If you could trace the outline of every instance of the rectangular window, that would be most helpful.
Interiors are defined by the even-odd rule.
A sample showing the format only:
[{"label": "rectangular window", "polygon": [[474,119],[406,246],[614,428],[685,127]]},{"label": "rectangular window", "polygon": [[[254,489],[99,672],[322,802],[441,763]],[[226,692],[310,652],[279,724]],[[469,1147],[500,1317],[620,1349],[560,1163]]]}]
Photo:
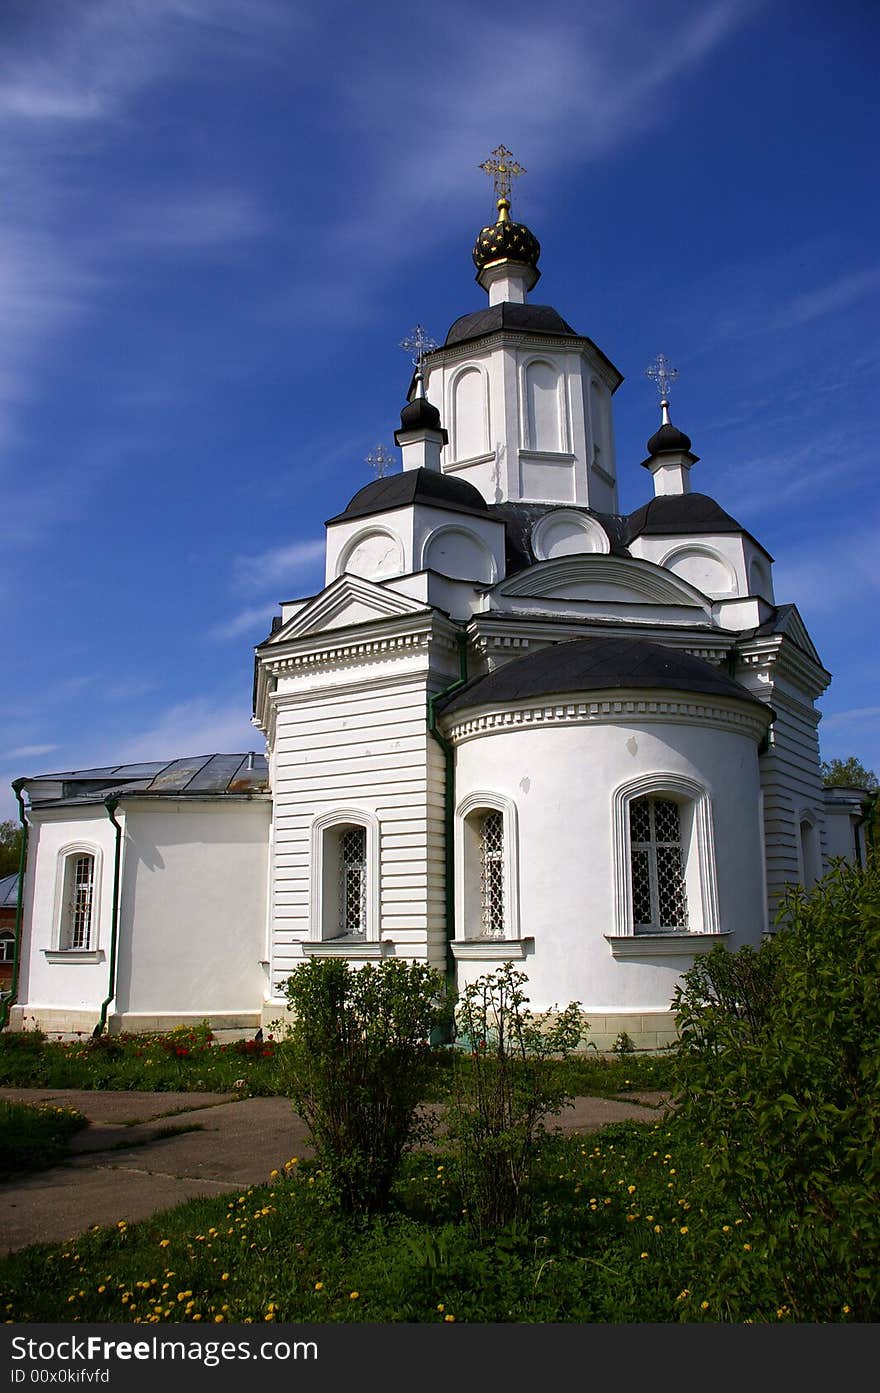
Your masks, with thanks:
[{"label": "rectangular window", "polygon": [[503,813],[496,811],[485,813],[481,827],[481,890],[482,934],[489,937],[503,937],[505,932],[504,881],[504,830]]},{"label": "rectangular window", "polygon": [[343,832],[340,840],[339,935],[362,935],[366,933],[367,921],[367,896],[366,829],[362,827],[350,827]]},{"label": "rectangular window", "polygon": [[633,800],[629,808],[633,925],[636,932],[686,931],[688,927],[687,901],[679,804],[669,799],[647,797]]},{"label": "rectangular window", "polygon": [[87,950],[90,946],[94,884],[94,874],[95,858],[88,854],[75,854],[68,857],[65,868],[65,884],[64,907],[60,946],[64,950]]}]

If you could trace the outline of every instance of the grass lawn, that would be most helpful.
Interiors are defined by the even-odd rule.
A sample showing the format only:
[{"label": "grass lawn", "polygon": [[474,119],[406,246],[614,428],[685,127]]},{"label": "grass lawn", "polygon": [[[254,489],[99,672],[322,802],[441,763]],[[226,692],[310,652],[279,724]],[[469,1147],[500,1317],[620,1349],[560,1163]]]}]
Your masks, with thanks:
[{"label": "grass lawn", "polygon": [[67,1156],[69,1138],[87,1124],[87,1119],[75,1110],[54,1106],[39,1106],[0,1100],[0,1180],[5,1181],[15,1174],[50,1167]]},{"label": "grass lawn", "polygon": [[[706,1267],[698,1255],[708,1236],[756,1263],[741,1219],[694,1211],[688,1198],[689,1180],[700,1158],[670,1123],[613,1125],[596,1136],[555,1138],[546,1145],[526,1218],[479,1243],[459,1211],[449,1158],[422,1152],[409,1156],[388,1215],[366,1221],[344,1217],[334,1205],[317,1164],[292,1162],[265,1187],[247,1189],[228,1197],[196,1200],[144,1222],[94,1230],[58,1248],[37,1246],[3,1260],[0,1271],[6,1322],[85,1321],[163,1322],[674,1322],[729,1319],[724,1310],[707,1302],[698,1273]],[[781,1293],[767,1293],[753,1313],[755,1320],[791,1320]]]},{"label": "grass lawn", "polygon": [[[155,1035],[104,1036],[100,1040],[46,1041],[36,1031],[0,1034],[0,1086],[161,1091],[236,1092],[243,1096],[286,1094],[288,1073],[282,1068],[285,1045],[269,1039],[259,1045],[249,1039],[222,1046],[211,1039],[209,1032],[198,1026]],[[589,1051],[558,1063],[558,1069],[571,1095],[616,1096],[641,1091],[670,1088],[673,1062],[669,1056],[635,1053],[618,1058]],[[426,1101],[442,1102],[449,1094],[453,1050],[437,1049]]]}]

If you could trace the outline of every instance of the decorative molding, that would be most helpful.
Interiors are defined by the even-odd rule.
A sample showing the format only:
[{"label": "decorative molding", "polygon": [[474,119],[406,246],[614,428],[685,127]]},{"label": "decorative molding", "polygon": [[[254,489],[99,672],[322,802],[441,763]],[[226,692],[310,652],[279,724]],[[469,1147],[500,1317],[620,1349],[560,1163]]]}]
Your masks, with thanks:
[{"label": "decorative molding", "polygon": [[61,963],[65,964],[80,963],[99,963],[104,961],[106,956],[103,949],[86,950],[72,949],[65,950],[57,949],[44,949],[43,954],[47,962],[55,964]]},{"label": "decorative molding", "polygon": [[[544,515],[535,525],[532,530],[531,541],[532,549],[539,560],[561,560],[564,556],[599,555],[606,555],[610,553],[610,540],[605,530],[598,521],[572,508],[561,507]],[[544,551],[544,538],[562,523],[570,523],[576,531],[580,532],[585,541],[598,544],[556,556],[547,556]]]},{"label": "decorative molding", "polygon": [[723,591],[703,592],[715,599],[732,599],[741,598],[735,569],[729,559],[720,551],[706,543],[695,541],[683,543],[680,539],[657,560],[657,564],[677,575],[673,568],[677,561],[691,557],[704,557],[719,565],[727,578],[728,588]]},{"label": "decorative molding", "polygon": [[697,608],[708,614],[711,608],[706,597],[687,581],[645,560],[592,553],[567,556],[541,561],[496,586],[499,595],[515,597],[562,598],[558,594],[560,587],[595,584],[615,586],[651,603]]},{"label": "decorative molding", "polygon": [[354,826],[363,827],[366,832],[366,868],[367,878],[366,911],[367,919],[365,936],[357,942],[362,950],[380,941],[380,830],[379,819],[372,810],[355,805],[334,807],[314,818],[311,824],[309,835],[310,892],[309,899],[309,941],[312,945],[337,943],[338,938],[325,936],[325,871],[327,836],[334,828]]},{"label": "decorative molding", "polygon": [[632,877],[629,823],[629,804],[636,798],[651,795],[678,795],[693,812],[684,878],[694,865],[697,870],[702,926],[695,936],[719,933],[719,911],[711,798],[707,790],[695,780],[677,773],[655,772],[636,777],[619,786],[612,794],[611,818],[615,916],[620,936],[642,939],[653,936],[634,933],[632,912]]},{"label": "decorative molding", "polygon": [[[357,571],[348,573],[347,566],[355,550],[366,541],[374,537],[386,539],[393,544],[396,550],[396,570],[382,572],[381,578],[385,579],[397,577],[405,573],[406,569],[403,543],[399,535],[386,525],[368,521],[366,525],[347,540],[341,549],[336,561],[336,578],[340,579],[345,575],[358,575]],[[287,622],[294,622],[304,611],[300,610]],[[358,576],[361,580],[367,577]]]},{"label": "decorative molding", "polygon": [[450,946],[455,960],[500,961],[508,961],[523,960],[533,952],[535,939],[531,937],[516,939],[495,939],[487,937],[480,939],[453,940]]},{"label": "decorative molding", "polygon": [[[352,602],[373,608],[377,620],[407,617],[423,612],[426,608],[424,602],[411,599],[365,578],[346,573],[338,577],[301,609],[269,639],[267,647],[272,648],[293,640],[320,633],[330,620],[342,613]],[[366,522],[364,531],[379,530]],[[370,621],[359,620],[358,625]]]},{"label": "decorative molding", "polygon": [[[473,855],[469,854],[466,839],[468,818],[481,811],[500,811],[503,817],[504,845],[504,893],[506,941],[518,941],[520,936],[518,811],[514,800],[494,790],[476,789],[467,794],[456,807],[454,822],[455,860],[455,921],[459,942],[465,938],[468,925],[468,902],[471,885],[469,878],[479,874],[479,867],[473,866]],[[468,941],[480,941],[481,934],[468,935]]]},{"label": "decorative molding", "polygon": [[[56,865],[54,899],[50,951],[61,956],[62,961],[75,961],[68,956],[73,952],[90,955],[100,951],[101,935],[101,893],[103,886],[103,848],[98,844],[82,840],[75,840],[61,847],[56,854]],[[65,881],[68,859],[78,855],[87,855],[93,858],[93,874],[89,926],[89,949],[61,949]],[[97,957],[85,956],[81,961],[100,961]]]},{"label": "decorative molding", "polygon": [[340,939],[320,941],[309,940],[301,942],[301,949],[304,956],[321,958],[336,957],[358,960],[373,960],[382,958],[393,952],[394,944],[390,939],[377,942],[359,941]]},{"label": "decorative molding", "polygon": [[764,734],[769,718],[751,714],[734,706],[732,698],[730,707],[693,700],[638,696],[615,696],[602,699],[582,700],[564,700],[490,710],[454,720],[446,735],[454,744],[489,733],[511,728],[593,724],[614,724],[624,720],[636,720],[641,723],[697,723],[724,730],[733,730],[759,742]]},{"label": "decorative molding", "polygon": [[691,933],[604,935],[614,958],[652,958],[664,956],[691,956],[709,951],[713,947],[731,937],[729,930],[707,933]]}]

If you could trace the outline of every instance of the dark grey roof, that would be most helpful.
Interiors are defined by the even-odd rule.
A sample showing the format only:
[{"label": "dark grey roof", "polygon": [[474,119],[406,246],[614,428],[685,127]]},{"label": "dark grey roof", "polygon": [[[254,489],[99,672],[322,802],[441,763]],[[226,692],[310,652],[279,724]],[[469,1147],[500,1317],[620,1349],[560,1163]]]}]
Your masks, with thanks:
[{"label": "dark grey roof", "polygon": [[560,643],[508,663],[493,672],[472,681],[437,707],[445,714],[487,704],[495,705],[551,694],[578,693],[612,689],[665,689],[733,698],[765,707],[739,684],[702,659],[652,642],[627,638],[589,637]]},{"label": "dark grey roof", "polygon": [[446,336],[445,347],[479,338],[503,329],[552,336],[580,337],[574,329],[550,306],[527,303],[503,302],[462,316],[453,323]]},{"label": "dark grey roof", "polygon": [[420,396],[406,403],[401,412],[401,426],[399,431],[395,432],[395,438],[413,431],[426,429],[440,432],[442,428],[439,410],[425,396]]},{"label": "dark grey roof", "polygon": [[611,554],[630,556],[624,542],[627,518],[569,504],[506,502],[489,505],[489,516],[505,522],[506,552],[506,573],[508,577],[538,562],[531,543],[532,530],[542,518],[555,511],[575,512],[595,519],[603,528],[609,538]]},{"label": "dark grey roof", "polygon": [[418,503],[460,512],[485,514],[488,505],[477,489],[466,481],[427,468],[420,468],[390,475],[371,482],[356,493],[343,512],[328,520],[328,524],[383,512]]},{"label": "dark grey roof", "polygon": [[[249,753],[192,756],[174,760],[111,766],[86,770],[43,774],[27,778],[26,783],[35,802],[99,802],[108,797],[203,796],[262,793],[268,788],[268,764],[265,755]],[[42,783],[62,786],[61,798],[54,792],[41,799],[38,789],[31,789],[29,785]]]},{"label": "dark grey roof", "polygon": [[17,908],[18,898],[19,875],[15,873],[0,878],[0,909]]},{"label": "dark grey roof", "polygon": [[646,444],[650,456],[673,452],[690,453],[691,449],[691,439],[671,423],[665,423],[659,428]]},{"label": "dark grey roof", "polygon": [[730,533],[740,533],[746,536],[764,551],[762,544],[712,498],[702,493],[657,496],[630,515],[627,520],[626,543],[630,543],[640,535],[692,535]]}]

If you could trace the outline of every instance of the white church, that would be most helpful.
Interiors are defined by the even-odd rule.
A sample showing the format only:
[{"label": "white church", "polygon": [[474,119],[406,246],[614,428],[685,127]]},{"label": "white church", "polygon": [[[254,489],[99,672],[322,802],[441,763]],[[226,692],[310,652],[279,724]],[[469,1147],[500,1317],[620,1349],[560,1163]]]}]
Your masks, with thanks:
[{"label": "white church", "polygon": [[663,1047],[675,1036],[670,1002],[683,970],[713,945],[758,944],[787,885],[816,881],[832,854],[852,855],[857,805],[821,788],[815,702],[830,681],[794,604],[775,602],[771,554],[714,499],[691,488],[699,457],[669,418],[666,360],[656,362],[663,420],[646,447],[646,503],[628,516],[619,513],[612,399],[623,378],[603,351],[552,308],[529,299],[539,279],[537,238],[510,217],[510,176],[519,169],[502,146],[487,164],[496,177],[498,221],[480,231],[472,254],[488,304],[455,320],[441,347],[415,333],[416,369],[395,437],[403,467],[367,483],[326,525],[326,579],[320,594],[284,603],[255,654],[254,724],[265,737],[265,754],[216,754],[29,777],[15,781],[29,846],[19,916],[22,942],[9,1025],[65,1032],[157,1030],[208,1018],[218,1031],[252,1031],[284,1014],[283,981],[308,957],[340,956],[356,967],[389,955],[431,963],[459,986],[509,960],[527,973],[533,1009],[579,1000],[600,1049],[624,1029],[641,1048]]}]

